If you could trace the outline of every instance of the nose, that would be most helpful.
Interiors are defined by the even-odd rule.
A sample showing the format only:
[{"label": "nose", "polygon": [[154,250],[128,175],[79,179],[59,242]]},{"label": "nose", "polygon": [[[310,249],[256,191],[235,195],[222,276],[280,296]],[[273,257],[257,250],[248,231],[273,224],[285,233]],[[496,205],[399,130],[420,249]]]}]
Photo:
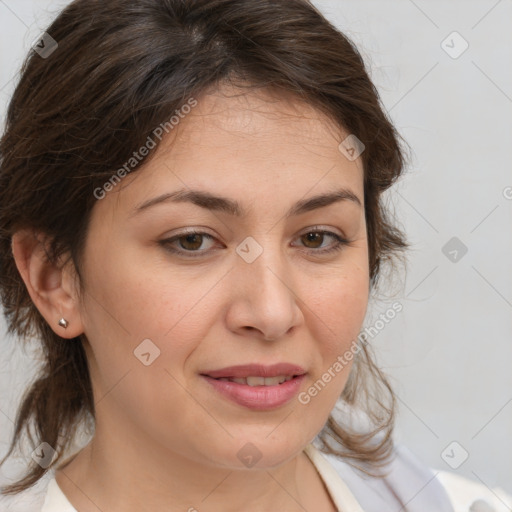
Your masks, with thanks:
[{"label": "nose", "polygon": [[234,270],[230,273],[230,295],[227,322],[229,327],[232,331],[246,336],[248,332],[265,340],[276,340],[282,338],[304,322],[304,317],[300,306],[302,302],[295,289],[297,284],[293,270],[286,258],[278,248],[272,248],[267,244],[260,255],[250,263],[242,257],[237,257]]}]

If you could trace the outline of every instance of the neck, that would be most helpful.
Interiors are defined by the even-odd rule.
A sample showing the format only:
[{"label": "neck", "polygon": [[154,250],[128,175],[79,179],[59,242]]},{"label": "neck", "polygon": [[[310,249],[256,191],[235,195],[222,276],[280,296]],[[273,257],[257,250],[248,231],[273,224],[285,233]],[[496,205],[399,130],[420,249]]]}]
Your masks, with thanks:
[{"label": "neck", "polygon": [[309,458],[302,452],[276,467],[260,469],[254,468],[241,470],[219,467],[214,460],[207,460],[199,454],[195,457],[170,450],[155,442],[142,432],[128,432],[118,425],[124,425],[118,422],[114,425],[97,418],[94,438],[78,455],[56,472],[57,482],[78,512],[100,511],[119,512],[138,512],[159,510],[189,512],[204,510],[211,512],[233,512],[243,510],[247,512],[267,512],[271,510],[282,510],[293,511],[314,510],[318,504],[319,478]]}]

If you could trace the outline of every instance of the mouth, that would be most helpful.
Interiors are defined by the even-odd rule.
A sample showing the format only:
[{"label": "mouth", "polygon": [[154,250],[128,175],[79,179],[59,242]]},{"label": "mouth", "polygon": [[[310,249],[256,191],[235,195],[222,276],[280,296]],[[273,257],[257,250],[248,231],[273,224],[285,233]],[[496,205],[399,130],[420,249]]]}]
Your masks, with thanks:
[{"label": "mouth", "polygon": [[252,386],[261,386],[266,385],[268,386],[280,384],[306,373],[302,367],[291,363],[277,363],[272,365],[256,364],[255,363],[226,367],[221,369],[204,372],[200,374],[217,380],[227,380],[241,384]]},{"label": "mouth", "polygon": [[212,387],[216,391],[229,400],[247,408],[259,410],[267,410],[282,406],[290,401],[299,391],[306,374],[305,370],[299,366],[286,363],[281,363],[269,366],[254,364],[236,366],[205,372],[200,374]]},{"label": "mouth", "polygon": [[280,385],[298,376],[296,375],[290,376],[282,376],[270,377],[250,376],[243,378],[224,377],[215,379],[221,381],[227,381],[250,386],[271,386]]}]

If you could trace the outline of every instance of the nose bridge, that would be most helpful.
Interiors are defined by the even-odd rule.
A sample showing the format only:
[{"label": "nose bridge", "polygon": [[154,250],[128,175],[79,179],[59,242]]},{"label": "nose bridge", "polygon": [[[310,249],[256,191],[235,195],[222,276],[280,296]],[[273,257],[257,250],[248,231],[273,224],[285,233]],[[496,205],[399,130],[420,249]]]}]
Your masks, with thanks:
[{"label": "nose bridge", "polygon": [[251,236],[247,237],[237,248],[237,253],[243,261],[238,263],[244,273],[254,277],[260,288],[279,288],[285,285],[278,277],[279,275],[283,280],[289,273],[286,262],[286,256],[283,252],[277,237],[267,233],[267,234],[258,236],[258,240]]}]

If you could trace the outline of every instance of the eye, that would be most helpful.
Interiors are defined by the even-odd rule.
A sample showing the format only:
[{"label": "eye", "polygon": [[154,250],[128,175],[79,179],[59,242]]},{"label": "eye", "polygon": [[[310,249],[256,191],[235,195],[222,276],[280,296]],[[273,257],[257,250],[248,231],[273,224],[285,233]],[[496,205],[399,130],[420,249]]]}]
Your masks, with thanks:
[{"label": "eye", "polygon": [[[190,231],[157,242],[164,247],[166,251],[186,257],[194,258],[202,256],[210,251],[212,244],[205,243],[205,241],[213,242],[216,238],[207,233],[198,231]],[[304,247],[314,254],[325,254],[340,250],[350,242],[336,233],[326,230],[315,229],[307,231],[298,238],[304,243]],[[324,243],[327,238],[335,241],[327,246]]]},{"label": "eye", "polygon": [[[204,248],[203,244],[205,240],[213,241],[215,237],[203,232],[192,231],[180,234],[170,238],[159,241],[159,244],[165,247],[165,249],[173,253],[185,255],[188,257],[195,257],[200,256],[206,252],[206,250],[200,251],[197,249]],[[177,244],[178,248],[175,248]],[[192,253],[198,253],[196,254],[190,254]]]},{"label": "eye", "polygon": [[[341,250],[349,241],[335,233],[327,230],[323,230],[315,228],[301,235],[300,238],[305,244],[307,248],[312,249],[314,253],[321,254],[325,254]],[[335,241],[326,247],[321,247],[326,238],[329,238]]]}]

